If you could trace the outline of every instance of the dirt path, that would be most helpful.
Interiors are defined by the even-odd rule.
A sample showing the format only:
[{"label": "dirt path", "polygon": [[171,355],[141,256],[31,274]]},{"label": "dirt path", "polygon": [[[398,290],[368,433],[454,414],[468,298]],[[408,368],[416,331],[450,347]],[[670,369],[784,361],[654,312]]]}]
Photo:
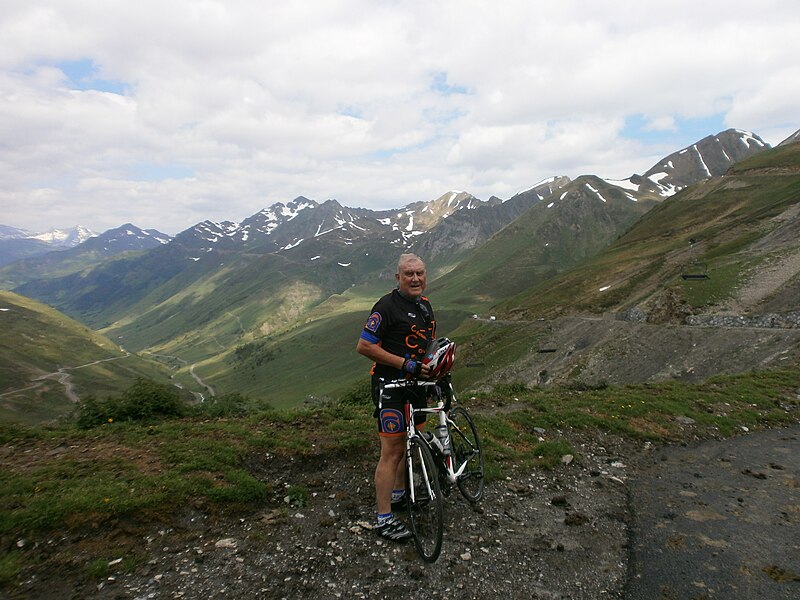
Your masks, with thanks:
[{"label": "dirt path", "polygon": [[626,599],[631,600],[714,598],[729,600],[788,600],[800,597],[800,424],[786,429],[771,430],[720,441],[706,442],[698,446],[660,450],[655,454],[653,462],[630,483],[632,515],[632,548]]},{"label": "dirt path", "polygon": [[[215,390],[203,380],[200,376],[195,373],[195,364],[190,365],[190,374],[195,381],[204,389],[208,391],[210,397],[215,397]],[[200,394],[200,399],[203,400],[205,399],[203,395],[204,394]]]},{"label": "dirt path", "polygon": [[[214,397],[216,393],[213,387],[206,383],[200,376],[196,374],[195,369],[196,364],[192,363],[189,367],[189,374],[202,389],[207,391],[210,397]],[[185,366],[189,364],[186,360],[174,355],[159,354],[145,351],[144,353],[152,356],[158,359],[168,359],[173,360]],[[201,402],[205,400],[205,395],[200,392],[191,392]]]}]

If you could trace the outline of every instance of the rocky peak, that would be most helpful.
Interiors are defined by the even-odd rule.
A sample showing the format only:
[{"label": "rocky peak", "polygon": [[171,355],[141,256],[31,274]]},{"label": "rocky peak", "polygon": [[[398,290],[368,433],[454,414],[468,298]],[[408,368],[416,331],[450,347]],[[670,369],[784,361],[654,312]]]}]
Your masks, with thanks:
[{"label": "rocky peak", "polygon": [[771,147],[756,134],[734,129],[729,129],[716,135],[708,136],[689,146],[666,157],[646,172],[637,182],[664,196],[671,195],[680,190],[701,180],[723,175],[735,163]]}]

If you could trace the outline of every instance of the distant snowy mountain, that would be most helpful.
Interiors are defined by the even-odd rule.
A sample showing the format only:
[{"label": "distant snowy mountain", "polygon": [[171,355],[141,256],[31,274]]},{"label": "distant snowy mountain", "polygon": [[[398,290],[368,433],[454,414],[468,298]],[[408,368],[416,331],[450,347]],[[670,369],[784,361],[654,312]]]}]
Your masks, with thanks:
[{"label": "distant snowy mountain", "polygon": [[[95,236],[88,228],[78,227],[68,230],[53,230],[47,233],[23,238],[0,240],[0,250],[9,249],[8,255],[14,255],[10,250],[31,249],[28,253],[0,264],[0,288],[9,289],[34,279],[47,279],[89,267],[108,258],[125,252],[149,250],[169,242],[171,237],[156,230],[143,230],[131,224],[126,224]],[[82,238],[83,242],[75,244],[75,241]]]},{"label": "distant snowy mountain", "polygon": [[74,227],[65,229],[52,229],[46,232],[34,234],[29,237],[32,239],[37,239],[59,248],[70,248],[76,246],[97,235],[96,233],[85,227],[78,225]]},{"label": "distant snowy mountain", "polygon": [[68,229],[54,229],[41,233],[33,233],[23,229],[5,225],[0,225],[0,266],[8,264],[21,259],[39,256],[51,251],[72,248],[95,235],[92,231],[79,225]]},{"label": "distant snowy mountain", "polygon": [[[339,237],[346,246],[354,238],[379,239],[396,246],[407,247],[413,239],[428,232],[453,215],[502,203],[497,198],[484,202],[465,192],[451,191],[433,200],[416,202],[399,209],[376,211],[369,209],[343,207],[336,199],[320,203],[301,196],[287,203],[276,203],[249,217],[240,223],[204,221],[178,234],[175,241],[202,254],[237,247],[262,253],[288,251],[305,242],[328,236]],[[190,257],[198,261],[199,255]]]},{"label": "distant snowy mountain", "polygon": [[104,256],[113,256],[123,252],[147,250],[155,248],[170,241],[172,237],[153,229],[143,230],[129,222],[119,227],[109,230],[98,235],[93,236],[82,243],[80,247],[82,252],[95,252]]},{"label": "distant snowy mountain", "polygon": [[33,234],[26,230],[10,226],[0,224],[0,241],[4,240],[17,239],[23,239],[30,238]]}]

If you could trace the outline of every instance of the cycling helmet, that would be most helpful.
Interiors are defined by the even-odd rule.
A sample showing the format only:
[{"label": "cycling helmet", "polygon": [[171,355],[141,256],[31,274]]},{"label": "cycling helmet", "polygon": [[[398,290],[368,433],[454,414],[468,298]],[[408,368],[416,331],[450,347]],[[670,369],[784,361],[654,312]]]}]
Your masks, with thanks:
[{"label": "cycling helmet", "polygon": [[450,371],[453,365],[455,357],[456,344],[444,336],[431,342],[422,363],[430,367],[430,377],[436,379],[443,377]]}]

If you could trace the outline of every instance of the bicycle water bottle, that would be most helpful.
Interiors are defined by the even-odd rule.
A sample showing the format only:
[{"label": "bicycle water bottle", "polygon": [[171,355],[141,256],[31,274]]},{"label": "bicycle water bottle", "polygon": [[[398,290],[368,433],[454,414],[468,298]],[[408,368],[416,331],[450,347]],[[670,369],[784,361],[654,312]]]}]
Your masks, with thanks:
[{"label": "bicycle water bottle", "polygon": [[450,456],[450,442],[448,433],[447,426],[441,424],[436,427],[435,432],[436,437],[441,447],[442,454],[446,456]]}]

